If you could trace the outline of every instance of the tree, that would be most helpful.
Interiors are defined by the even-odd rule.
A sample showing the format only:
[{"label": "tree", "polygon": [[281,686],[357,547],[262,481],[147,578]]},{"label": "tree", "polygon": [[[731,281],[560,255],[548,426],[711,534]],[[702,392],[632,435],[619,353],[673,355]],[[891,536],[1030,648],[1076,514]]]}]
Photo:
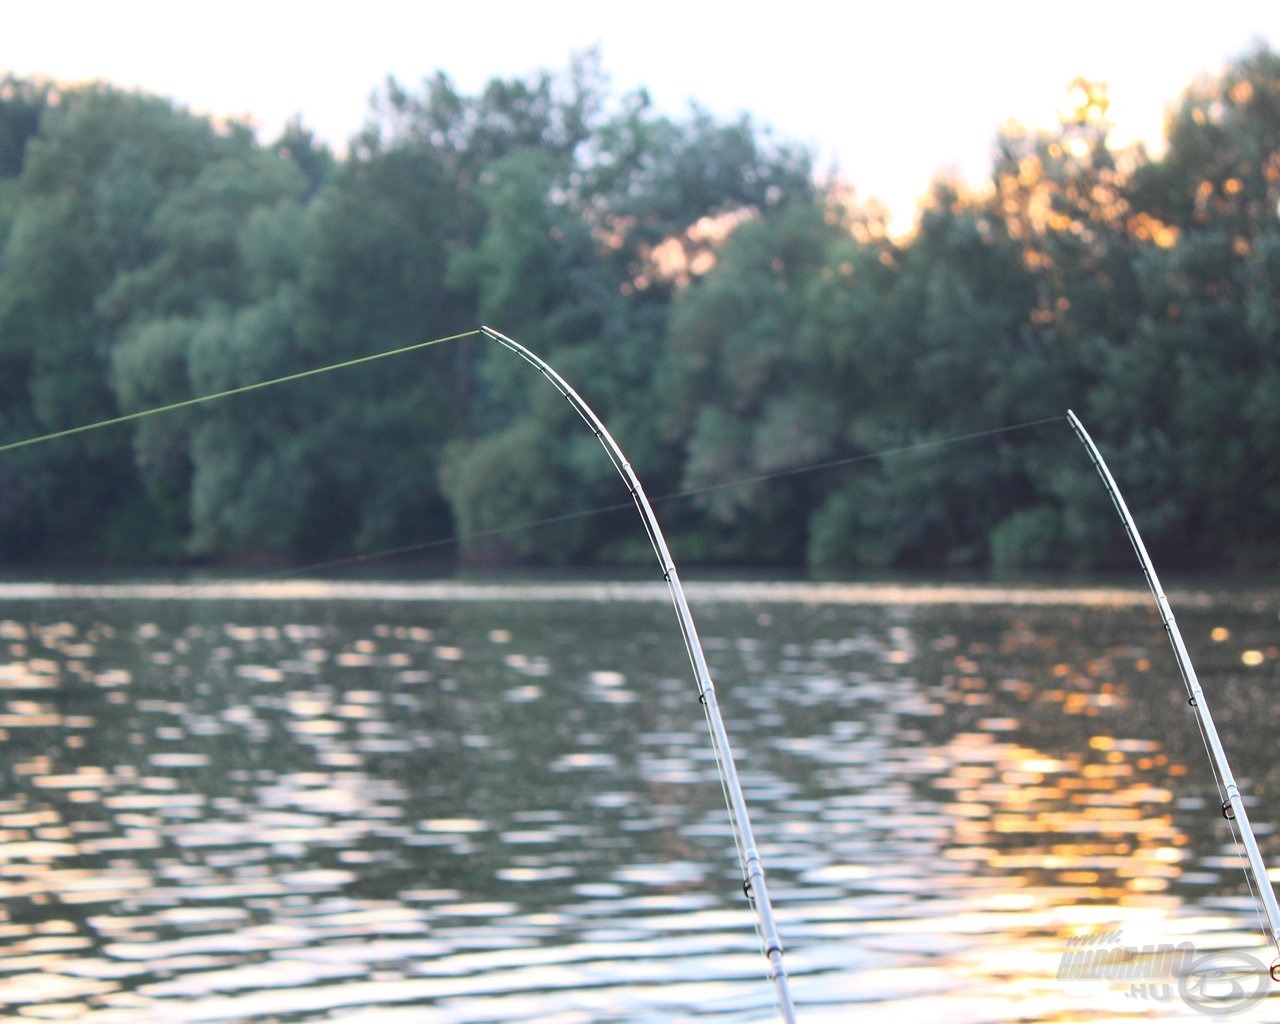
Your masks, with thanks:
[{"label": "tree", "polygon": [[670,333],[675,385],[667,390],[671,433],[686,449],[682,489],[695,492],[695,504],[708,514],[710,528],[702,535],[709,554],[751,550],[757,560],[786,562],[803,556],[806,511],[814,502],[813,478],[803,476],[766,481],[758,480],[846,453],[840,414],[844,403],[833,382],[821,335],[807,329],[814,315],[808,300],[829,263],[831,251],[847,237],[824,205],[802,199],[744,222],[725,240],[712,269],[676,297]]},{"label": "tree", "polygon": [[[475,187],[485,219],[475,247],[453,260],[454,283],[475,289],[482,317],[528,341],[555,365],[603,416],[654,494],[676,489],[684,440],[652,411],[668,404],[675,370],[663,338],[670,299],[715,262],[715,241],[739,221],[813,194],[805,156],[771,144],[747,121],[721,126],[697,109],[685,123],[656,116],[642,93],[624,98],[617,111],[577,85],[562,92],[573,100],[566,109],[539,104],[546,123],[517,136],[524,143],[488,165]],[[480,367],[482,390],[474,423],[500,425],[496,441],[484,438],[452,447],[444,466],[444,486],[460,522],[474,527],[494,522],[486,510],[506,508],[513,501],[530,518],[562,514],[567,493],[577,505],[607,504],[617,495],[617,477],[595,446],[566,438],[563,402],[531,398],[527,368],[496,349]],[[560,558],[567,549],[580,557],[611,550],[617,558],[644,553],[631,524],[579,524],[570,546],[553,534],[524,536],[515,542],[524,555]],[[551,458],[546,474],[561,485],[549,490],[541,478],[494,469],[517,444]],[[571,145],[559,124],[583,128],[582,142]],[[488,89],[486,103],[524,92]],[[475,116],[481,124],[513,120],[491,114]]]},{"label": "tree", "polygon": [[[45,109],[38,132],[26,141],[20,176],[13,182],[14,212],[4,243],[0,282],[0,360],[7,435],[29,436],[114,416],[120,411],[108,382],[119,320],[98,301],[118,277],[137,270],[157,256],[163,244],[150,231],[153,215],[168,193],[194,179],[220,152],[247,144],[248,134],[234,130],[221,135],[206,121],[178,111],[166,101],[102,87],[61,92],[58,104]],[[139,550],[168,543],[148,513],[132,464],[127,431],[99,431],[20,453],[12,461],[28,495],[15,518],[0,528],[20,538],[27,555],[38,554],[41,545],[75,551],[110,548],[119,555],[136,544]]]},{"label": "tree", "polygon": [[[1128,382],[1114,376],[1096,398],[1106,411],[1124,404],[1116,389],[1136,380],[1142,392],[1160,395],[1159,407],[1146,413],[1160,425],[1159,442],[1171,453],[1165,491],[1177,499],[1151,544],[1196,559],[1275,563],[1280,554],[1273,528],[1280,511],[1280,460],[1274,446],[1276,419],[1273,403],[1280,380],[1280,227],[1275,216],[1280,200],[1280,57],[1261,47],[1231,64],[1221,76],[1203,80],[1189,89],[1169,124],[1167,152],[1135,176],[1131,199],[1138,216],[1160,234],[1165,244],[1152,247],[1143,266],[1144,303],[1140,350],[1130,362]],[[1124,424],[1130,437],[1141,436],[1130,424]]]}]

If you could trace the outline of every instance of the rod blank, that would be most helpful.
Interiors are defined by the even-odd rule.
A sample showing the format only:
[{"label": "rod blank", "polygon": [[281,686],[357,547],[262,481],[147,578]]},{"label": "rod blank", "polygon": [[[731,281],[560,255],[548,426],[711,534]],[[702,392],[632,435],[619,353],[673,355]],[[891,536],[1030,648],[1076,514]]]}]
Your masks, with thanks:
[{"label": "rod blank", "polygon": [[784,1023],[795,1024],[795,1012],[783,959],[783,949],[773,912],[762,862],[750,824],[745,797],[736,770],[729,740],[716,700],[715,689],[693,618],[661,528],[636,474],[602,421],[580,396],[550,365],[525,347],[487,326],[481,331],[537,368],[565,397],[602,444],[633,497],[669,588],[705,711],[737,839],[744,875],[744,889],[755,908],[763,949]]},{"label": "rod blank", "polygon": [[[1154,567],[1132,517],[1117,486],[1098,449],[1074,412],[1067,410],[1068,421],[1088,452],[1105,485],[1142,567],[1170,641],[1188,693],[1188,701],[1197,716],[1212,762],[1226,798],[1222,810],[1237,822],[1241,839],[1267,922],[1270,940],[1280,954],[1280,910],[1239,789],[1228,762],[1196,673],[1168,600],[1161,586]],[[1276,958],[1270,969],[1273,979],[1280,981],[1280,957]]]}]

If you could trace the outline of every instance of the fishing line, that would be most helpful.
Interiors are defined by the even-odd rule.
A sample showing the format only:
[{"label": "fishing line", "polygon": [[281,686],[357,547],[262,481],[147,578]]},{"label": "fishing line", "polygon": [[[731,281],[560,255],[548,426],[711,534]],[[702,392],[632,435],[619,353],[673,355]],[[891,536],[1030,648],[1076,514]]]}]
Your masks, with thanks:
[{"label": "fishing line", "polygon": [[351,367],[479,334],[478,329],[450,336],[438,338],[295,373],[168,404],[0,445],[0,453],[120,424],[205,403]]},{"label": "fishing line", "polygon": [[[487,528],[334,559],[314,562],[257,576],[251,579],[270,579],[362,564],[428,551],[432,549],[461,545],[474,541],[563,523],[633,508],[629,501],[610,504]],[[1054,416],[986,430],[961,434],[834,460],[824,461],[653,496],[649,500],[656,505],[695,498],[707,493],[898,456],[933,448],[1015,432],[1062,421],[1063,416]]]},{"label": "fishing line", "polygon": [[[1226,821],[1239,863],[1240,869],[1250,895],[1260,931],[1266,941],[1273,941],[1267,925],[1266,917],[1263,911],[1263,901],[1260,891],[1255,885],[1246,847],[1234,816],[1222,776],[1217,767],[1209,737],[1198,715],[1193,714],[1210,769],[1210,773],[1217,790],[1222,817]],[[1179,669],[1190,693],[1190,687],[1179,662]],[[1187,703],[1194,708],[1194,697],[1190,697]]]},{"label": "fishing line", "polygon": [[[0,454],[141,419],[344,369],[482,334],[480,329],[436,338],[287,375],[15,441],[0,444]],[[718,491],[802,475],[1014,432],[1058,421],[1061,415],[886,449],[843,458],[812,463],[658,495],[651,500],[656,503],[686,500]],[[265,579],[366,563],[524,530],[530,530],[629,508],[628,502],[606,505],[449,536],[336,559],[320,561],[255,577]]]},{"label": "fishing line", "polygon": [[949,436],[945,438],[921,442],[833,460],[808,464],[704,486],[660,496],[653,500],[662,501],[697,496],[718,490],[772,480],[916,452],[970,440],[979,439],[1017,431],[1046,424],[1060,422],[1064,417],[1059,415],[986,430]]},{"label": "fishing line", "polygon": [[1263,902],[1260,891],[1256,886],[1248,865],[1247,855],[1241,834],[1237,828],[1233,817],[1227,817],[1225,813],[1237,854],[1240,860],[1240,867],[1248,889],[1260,932],[1265,940],[1270,940],[1270,936],[1265,915],[1262,908]]},{"label": "fishing line", "polygon": [[1197,714],[1195,718],[1218,794],[1222,817],[1226,820],[1239,862],[1239,866],[1249,892],[1260,931],[1266,941],[1275,941],[1269,929],[1264,909],[1264,899],[1258,886],[1263,882],[1255,883],[1246,845],[1237,821],[1231,810],[1231,805],[1223,779],[1215,762],[1209,737]]}]

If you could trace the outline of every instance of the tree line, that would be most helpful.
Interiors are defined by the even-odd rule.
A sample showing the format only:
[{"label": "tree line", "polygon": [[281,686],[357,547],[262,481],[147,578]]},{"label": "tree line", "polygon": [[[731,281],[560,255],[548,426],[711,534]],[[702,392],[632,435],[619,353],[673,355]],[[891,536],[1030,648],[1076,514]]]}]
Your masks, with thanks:
[{"label": "tree line", "polygon": [[[1091,465],[1061,417],[1073,407],[1100,443],[1156,558],[1190,567],[1275,568],[1280,554],[1280,58],[1261,46],[1192,85],[1171,109],[1163,151],[1111,146],[1104,87],[1081,80],[1056,130],[1002,132],[987,187],[971,191],[939,178],[910,237],[891,235],[883,212],[816,178],[811,155],[745,118],[724,121],[694,106],[682,119],[659,114],[643,92],[615,96],[592,53],[560,72],[493,82],[468,96],[439,74],[414,91],[389,81],[345,153],[330,152],[298,121],[267,143],[242,124],[218,124],[158,97],[101,85],[71,88],[10,76],[0,80],[0,445],[492,324],[546,357],[600,413],[644,480],[682,561],[827,570],[1089,568],[1132,557]],[[0,454],[0,560],[11,565],[325,559],[396,550],[443,550],[466,559],[583,565],[652,557],[633,513],[583,514],[620,503],[618,475],[563,398],[498,345],[474,338]]]}]

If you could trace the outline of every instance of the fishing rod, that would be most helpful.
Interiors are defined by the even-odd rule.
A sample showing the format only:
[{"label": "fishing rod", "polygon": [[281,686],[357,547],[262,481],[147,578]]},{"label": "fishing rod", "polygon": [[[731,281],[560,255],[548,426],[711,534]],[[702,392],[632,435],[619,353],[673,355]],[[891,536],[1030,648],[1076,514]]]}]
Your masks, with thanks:
[{"label": "fishing rod", "polygon": [[549,364],[525,347],[486,325],[480,331],[536,367],[562,394],[596,436],[629,489],[668,584],[705,712],[734,829],[744,876],[743,890],[755,909],[763,951],[769,962],[769,975],[775,987],[779,1008],[785,1023],[796,1024],[795,1012],[783,959],[783,949],[768,892],[763,865],[750,824],[745,797],[736,769],[727,732],[717,705],[715,689],[685,594],[657,519],[637,475],[599,417],[579,395]]},{"label": "fishing rod", "polygon": [[[1168,600],[1162,589],[1154,567],[1133,519],[1107,466],[1095,444],[1074,412],[1067,410],[1068,421],[1088,452],[1118,512],[1154,596],[1163,625],[1168,635],[1188,693],[1188,702],[1196,714],[1208,751],[1225,798],[1222,803],[1223,816],[1238,823],[1239,834],[1266,918],[1271,942],[1280,954],[1280,910],[1238,786],[1232,773],[1197,676]],[[1280,955],[1269,968],[1272,979],[1280,983]]]}]

